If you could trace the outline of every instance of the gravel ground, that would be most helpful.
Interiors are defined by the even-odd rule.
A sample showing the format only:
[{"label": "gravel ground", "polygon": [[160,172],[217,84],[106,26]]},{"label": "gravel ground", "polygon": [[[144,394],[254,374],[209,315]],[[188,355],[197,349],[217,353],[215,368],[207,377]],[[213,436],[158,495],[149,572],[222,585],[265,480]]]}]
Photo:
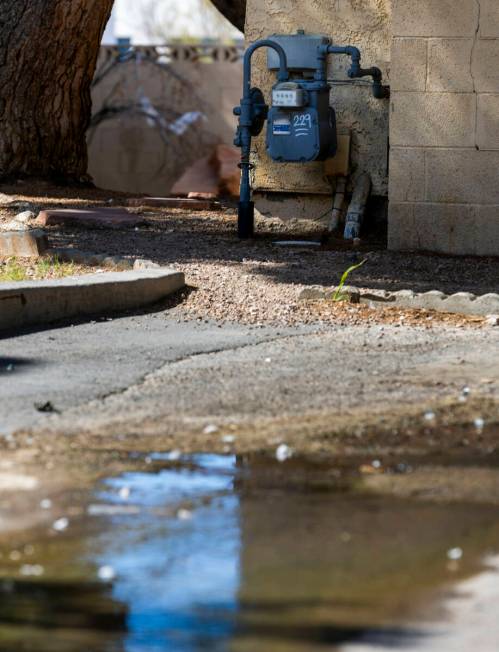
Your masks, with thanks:
[{"label": "gravel ground", "polygon": [[[275,240],[318,240],[323,232],[323,225],[303,221],[285,224],[277,220],[257,220],[255,240],[242,242],[235,236],[235,210],[228,207],[221,211],[188,213],[181,210],[132,209],[147,218],[147,225],[133,231],[59,229],[47,229],[53,246],[72,246],[97,253],[145,258],[184,271],[189,288],[175,309],[179,319],[212,319],[253,324],[294,325],[304,323],[331,323],[349,325],[381,322],[430,326],[434,323],[448,323],[454,325],[481,324],[481,319],[395,309],[371,310],[364,306],[327,302],[304,302],[297,300],[301,290],[314,285],[336,286],[347,267],[366,258],[366,263],[349,277],[348,282],[365,288],[394,290],[405,289],[424,291],[436,289],[449,293],[465,291],[481,294],[499,291],[499,258],[459,258],[431,255],[387,252],[381,230],[370,234],[356,250],[341,240],[334,240],[319,248],[285,248],[274,245]],[[36,210],[57,206],[124,205],[126,194],[97,190],[55,189],[45,184],[39,184],[28,194],[19,194],[19,187],[0,187],[0,191],[21,201],[29,201]],[[0,212],[0,219],[13,219],[13,209],[3,208]]]}]

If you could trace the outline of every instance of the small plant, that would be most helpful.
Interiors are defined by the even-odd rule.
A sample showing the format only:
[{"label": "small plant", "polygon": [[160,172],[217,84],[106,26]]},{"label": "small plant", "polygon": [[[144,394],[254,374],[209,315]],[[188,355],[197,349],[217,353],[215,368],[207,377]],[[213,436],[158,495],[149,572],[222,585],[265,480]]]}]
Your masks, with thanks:
[{"label": "small plant", "polygon": [[4,263],[0,265],[0,281],[6,281],[4,282],[15,281],[21,281],[26,280],[27,276],[25,267],[18,262],[15,257],[8,260]]},{"label": "small plant", "polygon": [[361,261],[361,262],[349,267],[343,274],[341,278],[340,282],[331,300],[334,302],[345,300],[346,296],[342,293],[342,289],[350,273],[362,266],[366,262],[367,258]]}]

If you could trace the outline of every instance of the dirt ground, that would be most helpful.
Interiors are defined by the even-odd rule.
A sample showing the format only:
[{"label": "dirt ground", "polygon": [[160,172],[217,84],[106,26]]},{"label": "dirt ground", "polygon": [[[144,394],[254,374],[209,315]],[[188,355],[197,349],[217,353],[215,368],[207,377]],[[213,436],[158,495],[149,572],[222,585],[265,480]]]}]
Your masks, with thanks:
[{"label": "dirt ground", "polygon": [[[463,292],[485,294],[499,290],[499,258],[454,257],[387,251],[382,225],[366,224],[366,238],[357,249],[340,239],[333,239],[319,248],[280,247],[273,243],[279,240],[319,240],[324,232],[324,225],[307,220],[284,224],[278,220],[257,220],[255,240],[239,241],[235,233],[236,215],[233,207],[227,206],[220,211],[209,212],[140,208],[131,210],[144,216],[147,224],[134,230],[84,230],[54,227],[47,229],[52,246],[74,247],[96,253],[144,258],[184,271],[189,289],[177,309],[180,318],[210,319],[256,324],[338,323],[343,325],[379,322],[430,325],[434,322],[473,326],[481,324],[481,319],[394,309],[374,311],[366,307],[327,302],[303,302],[298,299],[301,290],[310,286],[337,286],[344,271],[353,264],[365,260],[365,264],[350,275],[348,283],[364,288],[393,290],[408,289],[416,291],[440,290],[446,293]],[[0,186],[0,191],[19,201],[30,203],[35,212],[45,208],[126,205],[126,194],[94,189],[80,190],[53,187],[40,182],[34,186]],[[15,209],[2,207],[0,202],[0,219],[12,219]]]}]

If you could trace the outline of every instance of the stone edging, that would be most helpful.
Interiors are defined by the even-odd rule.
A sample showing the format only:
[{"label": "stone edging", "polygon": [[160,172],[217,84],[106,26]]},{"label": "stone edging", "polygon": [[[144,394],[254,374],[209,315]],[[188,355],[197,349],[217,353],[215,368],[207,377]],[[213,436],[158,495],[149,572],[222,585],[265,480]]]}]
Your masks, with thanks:
[{"label": "stone edging", "polygon": [[[341,293],[352,303],[362,303],[374,308],[394,307],[410,309],[420,309],[459,314],[484,316],[499,315],[499,294],[491,293],[479,296],[471,293],[461,292],[450,295],[435,290],[423,293],[417,293],[410,290],[403,290],[392,292],[381,290],[371,290],[359,288],[352,286],[343,286]],[[302,290],[299,295],[299,300],[332,300],[337,288],[312,287]]]},{"label": "stone edging", "polygon": [[0,283],[0,329],[17,329],[22,327],[49,323],[59,320],[85,316],[96,316],[113,312],[136,309],[162,300],[185,286],[184,274],[167,268],[133,271],[107,272],[53,280]]}]

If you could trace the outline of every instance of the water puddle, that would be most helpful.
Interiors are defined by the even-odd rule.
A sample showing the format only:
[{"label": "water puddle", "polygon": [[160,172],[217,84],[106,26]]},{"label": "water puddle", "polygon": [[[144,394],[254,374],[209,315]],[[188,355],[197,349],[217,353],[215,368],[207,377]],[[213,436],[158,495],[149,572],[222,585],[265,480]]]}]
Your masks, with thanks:
[{"label": "water puddle", "polygon": [[495,612],[499,591],[499,507],[406,500],[356,492],[345,475],[325,464],[306,463],[293,458],[280,463],[268,458],[204,455],[183,458],[170,453],[149,456],[151,472],[130,472],[104,481],[89,495],[78,498],[79,511],[58,517],[50,529],[32,533],[30,541],[0,550],[0,651],[31,650],[38,652],[143,652],[148,651],[313,652],[332,649],[344,652],[382,652],[386,650],[466,652],[473,648],[486,652],[499,649],[499,631]]}]

